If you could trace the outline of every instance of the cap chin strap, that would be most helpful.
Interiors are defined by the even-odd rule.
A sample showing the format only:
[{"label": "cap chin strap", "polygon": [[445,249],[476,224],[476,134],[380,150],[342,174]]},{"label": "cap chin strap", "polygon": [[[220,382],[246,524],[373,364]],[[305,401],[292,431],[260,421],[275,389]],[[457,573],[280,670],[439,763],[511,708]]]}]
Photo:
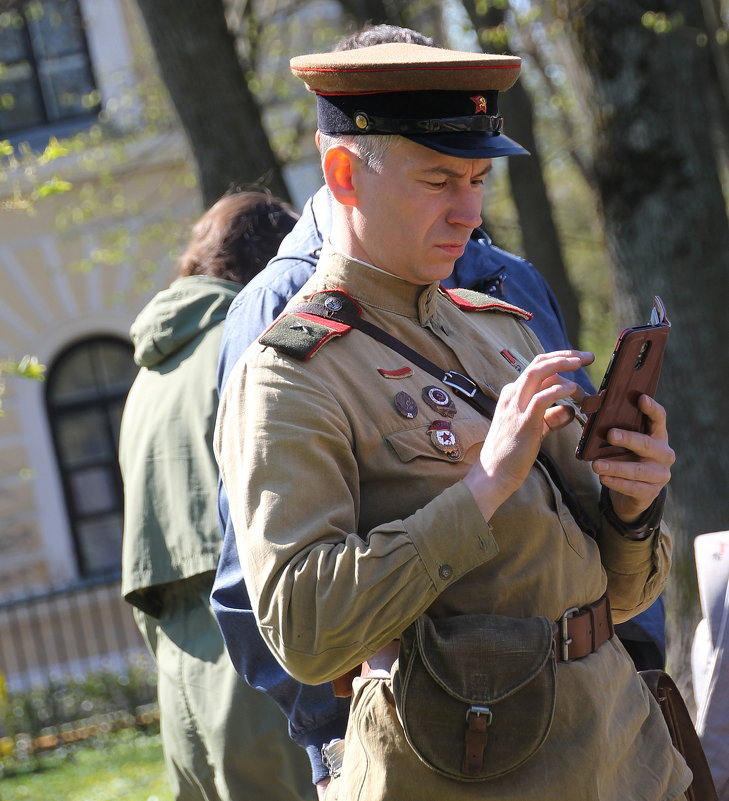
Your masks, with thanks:
[{"label": "cap chin strap", "polygon": [[477,115],[436,119],[398,119],[378,117],[363,111],[356,111],[353,116],[353,121],[357,133],[374,133],[403,135],[410,134],[427,134],[461,132],[491,132],[497,134],[503,130],[503,120],[502,116]]}]

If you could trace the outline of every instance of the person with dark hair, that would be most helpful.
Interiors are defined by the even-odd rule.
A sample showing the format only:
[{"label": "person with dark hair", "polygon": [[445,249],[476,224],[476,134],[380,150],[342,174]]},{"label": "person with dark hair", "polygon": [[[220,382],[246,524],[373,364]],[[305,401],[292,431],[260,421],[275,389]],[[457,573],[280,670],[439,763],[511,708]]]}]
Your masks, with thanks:
[{"label": "person with dark hair", "polygon": [[122,418],[119,451],[124,484],[122,594],[133,607],[134,617],[157,663],[161,733],[167,769],[174,797],[180,801],[236,801],[247,797],[294,801],[313,797],[306,757],[288,736],[284,718],[269,697],[249,687],[235,671],[210,608],[209,596],[220,551],[220,535],[216,505],[217,469],[210,444],[218,406],[215,378],[219,345],[228,306],[244,284],[265,265],[298,218],[286,204],[262,192],[240,192],[222,197],[198,220],[178,265],[178,277],[146,305],[130,328],[140,371],[128,395]]},{"label": "person with dark hair", "polygon": [[190,242],[179,260],[178,277],[201,275],[245,285],[264,268],[271,258],[270,254],[276,252],[283,238],[292,228],[297,216],[291,207],[265,193],[249,191],[224,196],[209,209],[193,227]]},{"label": "person with dark hair", "polygon": [[[309,686],[330,682],[353,699],[344,741],[326,747],[332,778],[326,799],[382,801],[458,799],[600,801],[679,801],[692,778],[672,743],[662,715],[612,627],[647,608],[661,593],[670,569],[671,539],[661,517],[674,454],[669,444],[664,407],[645,394],[637,402],[648,423],[647,434],[613,428],[606,439],[631,451],[631,459],[582,462],[574,456],[581,431],[571,403],[584,395],[570,375],[591,362],[593,354],[567,349],[545,352],[528,323],[531,309],[476,290],[444,287],[481,221],[482,188],[495,158],[525,153],[504,133],[497,97],[517,80],[521,61],[513,56],[462,52],[391,43],[292,58],[291,69],[316,94],[321,162],[332,203],[332,223],[314,274],[231,370],[222,396],[214,443],[248,594],[237,599],[240,614],[252,613],[269,648],[290,675]],[[220,623],[236,655],[235,593],[222,586]]]}]

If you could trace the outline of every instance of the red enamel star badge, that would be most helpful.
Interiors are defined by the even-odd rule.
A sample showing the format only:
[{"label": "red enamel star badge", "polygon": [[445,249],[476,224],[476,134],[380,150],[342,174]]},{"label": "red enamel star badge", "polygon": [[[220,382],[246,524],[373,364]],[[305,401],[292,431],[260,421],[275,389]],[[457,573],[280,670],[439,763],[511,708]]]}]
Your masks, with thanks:
[{"label": "red enamel star badge", "polygon": [[469,98],[474,102],[475,106],[474,114],[482,113],[487,114],[487,107],[486,98],[480,95],[476,95]]}]

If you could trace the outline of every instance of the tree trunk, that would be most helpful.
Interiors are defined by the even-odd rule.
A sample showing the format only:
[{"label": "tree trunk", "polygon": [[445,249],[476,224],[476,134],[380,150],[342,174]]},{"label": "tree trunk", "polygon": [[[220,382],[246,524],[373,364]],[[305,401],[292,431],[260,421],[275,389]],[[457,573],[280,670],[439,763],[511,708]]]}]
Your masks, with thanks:
[{"label": "tree trunk", "polygon": [[243,68],[238,58],[234,39],[227,27],[222,0],[138,0],[163,78],[190,143],[197,167],[199,183],[206,209],[230,188],[264,186],[283,199],[289,200],[288,190],[262,123],[261,112],[248,86]]},{"label": "tree trunk", "polygon": [[[499,96],[499,105],[505,121],[505,132],[531,153],[530,157],[509,157],[508,166],[512,196],[516,207],[523,241],[525,258],[534,264],[544,276],[556,294],[565,320],[570,340],[578,344],[580,328],[580,312],[577,296],[567,276],[559,240],[542,172],[539,148],[534,135],[534,124],[531,100],[523,84],[518,80],[513,87]],[[479,32],[487,28],[495,28],[504,22],[504,8],[488,3],[485,12],[481,12],[475,0],[461,0],[475,30]]]},{"label": "tree trunk", "polygon": [[[670,666],[685,688],[689,683],[690,642],[698,615],[692,542],[695,535],[729,526],[729,493],[725,490],[729,466],[729,417],[726,413],[726,343],[729,339],[729,316],[725,311],[729,287],[729,227],[711,139],[705,88],[709,85],[710,65],[707,51],[697,46],[695,32],[702,29],[701,6],[693,0],[653,0],[653,19],[631,0],[600,3],[571,0],[568,21],[594,82],[595,176],[602,201],[607,239],[616,269],[619,294],[616,302],[622,323],[646,323],[653,293],[663,296],[673,326],[657,400],[667,406],[671,442],[678,455],[671,484],[671,525],[675,540],[673,577],[668,593]],[[652,19],[675,21],[675,27],[665,34],[650,25]]]}]

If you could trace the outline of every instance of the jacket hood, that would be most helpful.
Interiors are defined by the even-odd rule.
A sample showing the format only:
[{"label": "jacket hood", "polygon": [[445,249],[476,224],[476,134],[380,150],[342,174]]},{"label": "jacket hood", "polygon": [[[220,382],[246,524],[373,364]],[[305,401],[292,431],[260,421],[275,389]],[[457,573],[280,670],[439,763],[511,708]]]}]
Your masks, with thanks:
[{"label": "jacket hood", "polygon": [[167,289],[160,292],[142,309],[130,329],[130,336],[135,347],[134,360],[138,366],[151,367],[165,360],[207,329],[216,325],[224,319],[231,302],[242,288],[242,284],[206,276],[191,276],[176,279]]}]

